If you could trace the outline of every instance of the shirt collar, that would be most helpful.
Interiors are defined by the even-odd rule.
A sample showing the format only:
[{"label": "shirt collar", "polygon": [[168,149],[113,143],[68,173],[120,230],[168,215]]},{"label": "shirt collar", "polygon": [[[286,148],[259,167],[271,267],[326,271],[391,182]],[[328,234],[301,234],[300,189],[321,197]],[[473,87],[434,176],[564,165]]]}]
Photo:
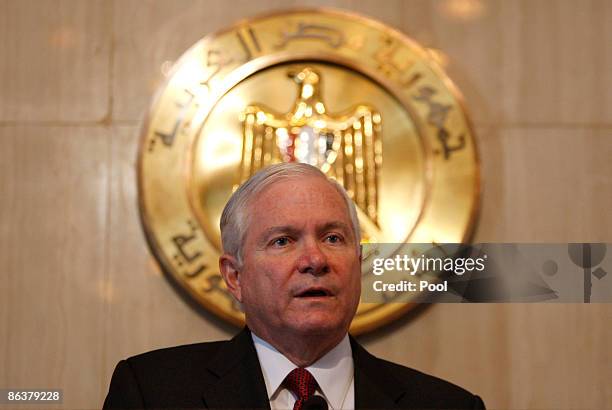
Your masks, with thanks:
[{"label": "shirt collar", "polygon": [[[323,394],[335,410],[341,408],[343,402],[354,372],[352,352],[348,335],[347,333],[340,343],[313,364],[306,368],[315,378]],[[288,373],[295,369],[296,365],[280,353],[276,348],[251,332],[263,374],[269,399],[277,392]]]}]

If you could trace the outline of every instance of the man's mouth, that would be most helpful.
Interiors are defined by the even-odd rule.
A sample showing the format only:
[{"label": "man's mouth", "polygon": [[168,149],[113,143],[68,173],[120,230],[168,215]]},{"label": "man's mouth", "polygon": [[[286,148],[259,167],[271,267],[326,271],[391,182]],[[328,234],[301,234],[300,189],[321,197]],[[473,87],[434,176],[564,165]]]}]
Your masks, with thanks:
[{"label": "man's mouth", "polygon": [[306,289],[297,293],[295,297],[302,298],[307,298],[326,297],[333,296],[333,293],[329,290],[325,288],[319,287],[313,287]]}]

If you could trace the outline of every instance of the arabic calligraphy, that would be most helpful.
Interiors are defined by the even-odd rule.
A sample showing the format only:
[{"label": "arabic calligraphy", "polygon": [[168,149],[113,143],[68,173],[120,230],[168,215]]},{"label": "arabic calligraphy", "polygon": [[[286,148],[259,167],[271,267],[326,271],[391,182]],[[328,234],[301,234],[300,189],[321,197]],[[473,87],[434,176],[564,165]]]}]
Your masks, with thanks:
[{"label": "arabic calligraphy", "polygon": [[[197,250],[189,250],[188,247],[197,237],[197,226],[193,221],[189,220],[187,224],[189,228],[189,232],[185,234],[180,234],[174,235],[171,239],[175,247],[176,251],[173,257],[175,262],[185,276],[192,278],[197,276],[206,270],[206,265],[202,264],[195,264],[203,255],[201,251]],[[197,265],[194,268],[193,265]]]},{"label": "arabic calligraphy", "polygon": [[297,30],[293,32],[287,32],[285,31],[281,33],[282,40],[276,46],[277,49],[283,49],[290,41],[298,39],[310,39],[319,40],[327,43],[331,48],[337,48],[344,44],[345,40],[344,36],[342,32],[334,28],[322,25],[300,22],[298,25]]},{"label": "arabic calligraphy", "polygon": [[452,106],[450,105],[441,104],[432,100],[437,91],[430,87],[423,87],[419,89],[419,94],[413,97],[414,100],[427,104],[429,109],[427,116],[427,123],[437,128],[437,133],[436,135],[443,148],[444,159],[446,160],[450,159],[452,153],[463,149],[466,145],[465,136],[462,134],[457,137],[458,142],[454,144],[450,144],[452,138],[449,131],[445,127],[445,123]]}]

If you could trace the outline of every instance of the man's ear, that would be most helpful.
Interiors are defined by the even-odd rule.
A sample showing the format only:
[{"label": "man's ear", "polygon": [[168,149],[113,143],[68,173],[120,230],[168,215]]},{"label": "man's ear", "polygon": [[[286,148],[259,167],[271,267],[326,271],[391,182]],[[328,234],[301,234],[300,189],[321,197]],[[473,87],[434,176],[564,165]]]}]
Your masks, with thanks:
[{"label": "man's ear", "polygon": [[219,266],[220,272],[228,289],[237,300],[242,304],[242,297],[240,276],[239,265],[234,257],[228,254],[222,254],[219,259]]}]

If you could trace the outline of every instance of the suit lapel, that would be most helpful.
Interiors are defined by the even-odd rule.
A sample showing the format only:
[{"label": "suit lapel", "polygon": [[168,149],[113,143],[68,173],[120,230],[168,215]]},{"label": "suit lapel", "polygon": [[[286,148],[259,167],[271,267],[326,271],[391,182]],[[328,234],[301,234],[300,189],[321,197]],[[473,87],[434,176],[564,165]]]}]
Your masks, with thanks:
[{"label": "suit lapel", "polygon": [[388,374],[380,369],[378,364],[378,360],[364,349],[351,337],[351,343],[353,355],[355,372],[354,386],[355,390],[355,409],[390,409],[397,408],[399,400],[404,396],[405,392],[398,388],[397,381],[390,379]]},{"label": "suit lapel", "polygon": [[[241,408],[258,409],[270,409],[265,383],[249,329],[245,328],[222,348],[207,369],[217,380],[204,386],[202,398],[206,408],[221,409],[237,409]],[[398,407],[398,403],[406,392],[398,388],[398,383],[380,368],[379,360],[370,354],[364,349],[351,337],[350,341],[352,348],[355,372],[354,384],[356,409],[392,409]]]},{"label": "suit lapel", "polygon": [[265,383],[249,330],[246,328],[225,345],[207,369],[210,373],[217,377],[216,381],[205,386],[203,393],[203,400],[206,408],[225,409],[233,408],[270,409]]}]

